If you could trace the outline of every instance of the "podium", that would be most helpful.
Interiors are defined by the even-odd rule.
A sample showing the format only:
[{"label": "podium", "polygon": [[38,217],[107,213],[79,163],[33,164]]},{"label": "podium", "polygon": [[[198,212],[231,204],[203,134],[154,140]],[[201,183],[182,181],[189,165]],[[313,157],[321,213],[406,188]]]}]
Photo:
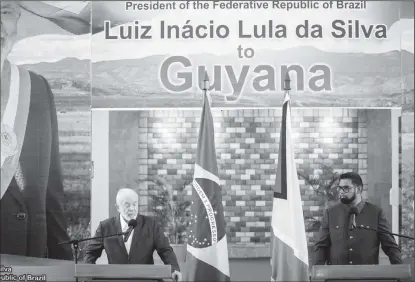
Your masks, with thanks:
[{"label": "podium", "polygon": [[126,264],[110,264],[106,265],[84,264],[77,264],[75,267],[75,277],[80,281],[101,281],[99,282],[108,281],[141,281],[139,282],[148,281],[174,281],[171,277],[171,265],[148,265]]},{"label": "podium", "polygon": [[142,282],[146,281],[161,281],[172,282],[170,265],[148,265],[126,264],[121,265],[111,264],[106,265],[84,264],[76,264],[72,261],[59,260],[1,254],[1,274],[4,281],[49,281],[60,282],[91,281],[138,281]]},{"label": "podium", "polygon": [[5,281],[14,281],[9,278],[15,277],[17,281],[45,281],[68,282],[75,281],[74,273],[75,271],[75,265],[73,261],[58,260],[32,257],[28,257],[12,255],[1,254],[1,263],[2,269],[1,274]]},{"label": "podium", "polygon": [[311,281],[318,282],[363,281],[369,281],[373,282],[377,281],[384,282],[403,282],[412,281],[410,265],[400,264],[402,265],[325,265],[313,266],[311,276]]}]

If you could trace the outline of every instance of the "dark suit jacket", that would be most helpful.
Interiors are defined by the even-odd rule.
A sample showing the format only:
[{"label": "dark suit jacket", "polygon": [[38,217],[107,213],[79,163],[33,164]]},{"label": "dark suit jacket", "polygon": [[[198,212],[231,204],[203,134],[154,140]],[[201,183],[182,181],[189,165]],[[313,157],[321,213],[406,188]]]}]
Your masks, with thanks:
[{"label": "dark suit jacket", "polygon": [[[134,230],[133,236],[130,249],[130,253],[128,254],[123,241],[123,237],[121,236],[92,240],[85,250],[85,262],[94,264],[101,255],[104,248],[107,255],[109,264],[154,264],[153,255],[155,249],[163,262],[167,265],[172,265],[172,271],[176,270],[180,271],[176,256],[167,238],[164,234],[162,229],[153,218],[147,216],[137,215],[137,225]],[[120,233],[121,229],[120,215],[100,222],[99,226],[94,237],[103,236]]]},{"label": "dark suit jacket", "polygon": [[56,259],[73,259],[72,252],[70,245],[58,245],[59,241],[69,240],[66,228],[66,223],[62,208],[64,201],[63,187],[59,155],[59,147],[57,117],[52,91],[44,78],[40,76],[30,72],[31,88],[31,98],[26,131],[20,159],[21,166],[26,182],[26,186],[23,191],[18,187],[14,177],[0,202],[1,224],[0,232],[1,236],[1,253],[35,257],[46,257]]},{"label": "dark suit jacket", "polygon": [[[361,229],[355,229],[349,232],[349,209],[345,205],[340,203],[325,210],[318,240],[315,245],[315,254],[314,263],[318,265],[331,264],[336,265],[357,264],[379,264],[379,246],[381,245],[384,252],[389,258],[391,264],[401,264],[401,252],[399,247],[396,243],[393,236],[369,230]],[[381,209],[375,205],[368,202],[361,202],[362,206],[358,208],[360,212],[356,217],[356,225],[363,225],[367,227],[381,231],[386,231],[391,232],[385,215]]]}]

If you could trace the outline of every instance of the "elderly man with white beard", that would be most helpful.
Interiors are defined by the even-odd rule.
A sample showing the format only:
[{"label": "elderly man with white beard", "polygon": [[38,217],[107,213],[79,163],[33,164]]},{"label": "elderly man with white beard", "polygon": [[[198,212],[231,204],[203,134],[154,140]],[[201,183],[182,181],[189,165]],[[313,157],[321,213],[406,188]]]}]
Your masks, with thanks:
[{"label": "elderly man with white beard", "polygon": [[57,115],[55,107],[53,94],[47,81],[41,76],[10,63],[7,59],[17,38],[17,28],[21,13],[19,1],[1,1],[1,196],[0,207],[1,227],[0,231],[1,241],[0,253],[4,254],[72,260],[72,251],[70,245],[61,245],[57,243],[69,240],[66,228],[66,222],[62,211],[63,191],[59,153]]},{"label": "elderly man with white beard", "polygon": [[182,277],[177,259],[168,239],[164,234],[162,227],[151,217],[138,214],[138,195],[134,190],[127,188],[123,188],[118,191],[116,198],[116,204],[119,214],[103,221],[99,224],[94,237],[99,237],[117,234],[128,231],[128,223],[132,220],[136,220],[136,225],[128,237],[123,239],[121,236],[102,239],[95,239],[90,242],[85,251],[85,263],[95,264],[97,259],[101,256],[103,249],[106,252],[109,264],[154,264],[153,255],[155,249],[165,265],[171,265],[172,269],[172,278],[177,281],[181,281]]}]

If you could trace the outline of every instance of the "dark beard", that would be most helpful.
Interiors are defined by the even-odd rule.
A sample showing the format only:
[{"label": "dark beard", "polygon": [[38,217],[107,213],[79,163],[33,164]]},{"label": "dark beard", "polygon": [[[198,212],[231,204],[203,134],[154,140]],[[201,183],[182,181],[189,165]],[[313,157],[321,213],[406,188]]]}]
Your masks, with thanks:
[{"label": "dark beard", "polygon": [[354,194],[351,198],[341,197],[340,200],[343,204],[349,205],[350,204],[355,200],[356,196],[356,194]]}]

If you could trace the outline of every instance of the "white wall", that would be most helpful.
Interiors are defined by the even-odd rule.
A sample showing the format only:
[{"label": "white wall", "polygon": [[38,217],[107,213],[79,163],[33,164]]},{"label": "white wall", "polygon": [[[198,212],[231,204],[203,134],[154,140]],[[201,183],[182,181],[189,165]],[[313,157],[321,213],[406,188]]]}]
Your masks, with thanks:
[{"label": "white wall", "polygon": [[[392,218],[391,227],[393,233],[400,233],[399,226],[399,206],[401,203],[401,197],[402,191],[400,186],[399,188],[399,169],[400,159],[399,152],[400,142],[399,138],[400,136],[399,119],[401,116],[401,109],[395,108],[391,110],[391,120],[392,124],[391,129],[392,139],[391,137],[392,155],[392,184],[390,196],[390,203],[392,206]],[[399,243],[399,237],[395,236],[395,240]]]},{"label": "white wall", "polygon": [[[92,151],[93,175],[91,189],[91,234],[93,237],[100,221],[109,218],[109,111],[103,110],[92,110],[92,122],[91,120],[92,128]],[[106,264],[107,262],[105,251],[97,262],[97,264]]]}]

